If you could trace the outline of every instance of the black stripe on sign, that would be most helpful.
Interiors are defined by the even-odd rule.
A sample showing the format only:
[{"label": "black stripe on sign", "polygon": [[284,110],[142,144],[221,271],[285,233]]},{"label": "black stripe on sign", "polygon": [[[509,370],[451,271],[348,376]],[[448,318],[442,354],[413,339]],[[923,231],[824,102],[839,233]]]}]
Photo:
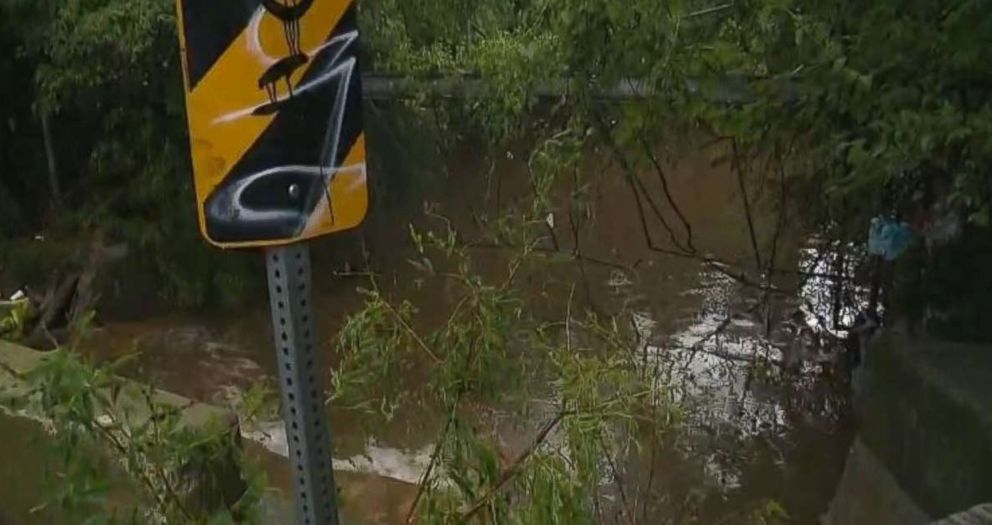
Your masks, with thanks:
[{"label": "black stripe on sign", "polygon": [[190,92],[213,66],[216,62],[245,29],[250,21],[252,16],[260,6],[259,0],[182,0],[182,11],[186,48]]},{"label": "black stripe on sign", "polygon": [[[343,123],[337,141],[337,155],[335,159],[322,159],[330,118],[333,112],[339,87],[343,87],[341,80],[334,79],[304,93],[299,93],[288,103],[279,108],[272,122],[231,170],[226,178],[212,193],[205,203],[207,232],[212,241],[226,243],[283,240],[298,236],[314,208],[325,195],[325,188],[319,183],[320,177],[301,171],[285,170],[255,181],[242,193],[242,203],[254,210],[276,211],[267,218],[254,214],[232,213],[231,189],[238,181],[267,170],[290,166],[305,166],[314,167],[330,163],[340,167],[362,132],[362,105],[360,71],[358,64],[358,42],[354,41],[332,65],[333,47],[311,58],[306,72],[296,86],[304,86],[350,58],[357,60],[349,82]],[[353,4],[346,11],[327,40],[357,30],[356,9]],[[255,81],[247,79],[242,89],[259,89]],[[294,184],[299,191],[294,198],[287,189]]]}]

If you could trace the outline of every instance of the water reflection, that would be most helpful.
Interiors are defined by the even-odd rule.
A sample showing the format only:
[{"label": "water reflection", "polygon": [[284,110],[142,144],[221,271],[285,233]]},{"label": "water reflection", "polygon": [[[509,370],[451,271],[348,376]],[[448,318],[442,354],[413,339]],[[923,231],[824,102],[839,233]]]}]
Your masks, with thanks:
[{"label": "water reflection", "polygon": [[[806,279],[797,295],[769,295],[754,290],[722,273],[701,269],[695,286],[683,290],[678,297],[697,304],[663,331],[648,311],[635,315],[651,371],[668,370],[678,387],[676,394],[685,409],[689,446],[669,452],[668,464],[681,463],[677,471],[696,485],[685,495],[695,501],[685,514],[672,513],[670,501],[656,511],[673,523],[693,514],[704,522],[720,520],[764,498],[782,502],[796,523],[812,522],[825,511],[840,472],[851,436],[848,404],[843,379],[837,375],[838,335],[825,342],[815,315],[806,314],[807,309],[821,316],[823,279]],[[801,249],[799,272],[818,272],[804,261],[820,259],[814,242]],[[630,282],[615,287],[616,293],[638,294]]]}]

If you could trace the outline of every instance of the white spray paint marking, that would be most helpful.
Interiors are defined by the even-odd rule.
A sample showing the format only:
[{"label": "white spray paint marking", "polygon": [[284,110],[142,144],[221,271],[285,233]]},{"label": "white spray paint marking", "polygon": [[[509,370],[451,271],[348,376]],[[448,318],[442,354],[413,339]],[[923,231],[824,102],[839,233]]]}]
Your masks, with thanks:
[{"label": "white spray paint marking", "polygon": [[257,57],[262,64],[269,66],[276,62],[277,59],[267,54],[262,47],[260,39],[260,24],[265,12],[264,8],[260,6],[255,12],[250,21],[247,42],[247,46],[251,54]]},{"label": "white spray paint marking", "polygon": [[[345,193],[351,193],[363,185],[367,178],[366,163],[361,163],[355,165],[325,170],[328,174],[327,181],[327,185],[338,175],[344,173],[358,173],[345,189]],[[311,215],[304,230],[303,236],[307,236],[315,232],[320,226],[320,218],[327,216],[330,212],[331,203],[329,203],[327,198],[322,198],[320,203]]]}]

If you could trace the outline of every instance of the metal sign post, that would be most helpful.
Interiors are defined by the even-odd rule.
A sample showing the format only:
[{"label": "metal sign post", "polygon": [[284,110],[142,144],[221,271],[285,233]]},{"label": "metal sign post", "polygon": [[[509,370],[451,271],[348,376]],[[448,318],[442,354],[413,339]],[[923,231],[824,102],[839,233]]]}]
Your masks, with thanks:
[{"label": "metal sign post", "polygon": [[329,447],[331,442],[320,376],[321,371],[315,346],[316,339],[311,306],[311,276],[309,247],[305,242],[291,245],[270,248],[265,251],[270,304],[275,342],[277,350],[282,407],[296,496],[298,522],[307,525],[337,525],[336,493]]},{"label": "metal sign post", "polygon": [[357,10],[352,0],[176,0],[196,201],[201,232],[208,242],[222,248],[265,248],[270,302],[278,361],[281,398],[296,493],[298,523],[308,525],[338,524],[330,438],[315,347],[316,338],[311,311],[309,250],[304,241],[359,226],[368,209],[364,134],[361,119],[361,91],[358,58]]}]

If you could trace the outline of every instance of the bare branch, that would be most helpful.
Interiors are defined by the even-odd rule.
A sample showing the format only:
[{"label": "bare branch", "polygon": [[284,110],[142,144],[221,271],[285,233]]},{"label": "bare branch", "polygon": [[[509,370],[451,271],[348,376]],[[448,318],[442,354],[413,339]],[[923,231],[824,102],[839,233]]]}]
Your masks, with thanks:
[{"label": "bare branch", "polygon": [[508,468],[504,470],[498,482],[491,489],[464,512],[458,522],[465,523],[487,505],[498,492],[521,471],[522,466],[533,453],[547,438],[568,413],[563,410],[545,424],[528,447],[519,455]]},{"label": "bare branch", "polygon": [[614,158],[623,170],[628,186],[635,195],[635,200],[646,238],[649,246],[654,246],[647,226],[643,206],[640,200],[640,195],[643,194],[644,198],[648,203],[657,219],[669,234],[672,244],[677,248],[685,252],[691,252],[695,251],[687,248],[678,240],[677,236],[651,195],[639,177],[629,160],[615,140],[602,115],[597,112],[595,114],[599,130],[609,145]]},{"label": "bare branch", "polygon": [[767,276],[769,280],[776,263],[779,240],[784,224],[787,211],[787,190],[785,180],[785,170],[780,159],[778,165],[780,193],[779,206],[779,214],[771,245],[770,254],[767,267]]},{"label": "bare branch", "polygon": [[733,171],[735,171],[745,210],[750,239],[755,259],[755,267],[761,270],[761,257],[756,237],[750,201],[748,195],[744,179],[744,174],[745,168],[742,164],[742,158],[737,140],[732,141]]},{"label": "bare branch", "polygon": [[432,452],[427,468],[421,477],[418,486],[418,490],[409,510],[405,522],[411,525],[417,508],[426,490],[427,485],[430,481],[430,477],[443,449],[444,442],[450,429],[455,417],[455,410],[457,406],[457,400],[449,410],[449,414],[444,427]]},{"label": "bare branch", "polygon": [[675,201],[670,190],[665,172],[654,154],[651,150],[646,140],[642,136],[641,141],[643,149],[653,165],[662,187],[664,193],[672,209],[679,218],[685,228],[687,236],[686,244],[690,252],[695,252],[696,250],[693,244],[693,234],[691,225]]},{"label": "bare branch", "polygon": [[[413,339],[422,350],[436,363],[442,362],[417,333],[406,321],[402,316],[393,306],[389,301],[383,298],[382,302],[389,312],[400,325]],[[379,293],[379,288],[374,276],[374,274],[370,274],[369,279],[374,289]]]}]

